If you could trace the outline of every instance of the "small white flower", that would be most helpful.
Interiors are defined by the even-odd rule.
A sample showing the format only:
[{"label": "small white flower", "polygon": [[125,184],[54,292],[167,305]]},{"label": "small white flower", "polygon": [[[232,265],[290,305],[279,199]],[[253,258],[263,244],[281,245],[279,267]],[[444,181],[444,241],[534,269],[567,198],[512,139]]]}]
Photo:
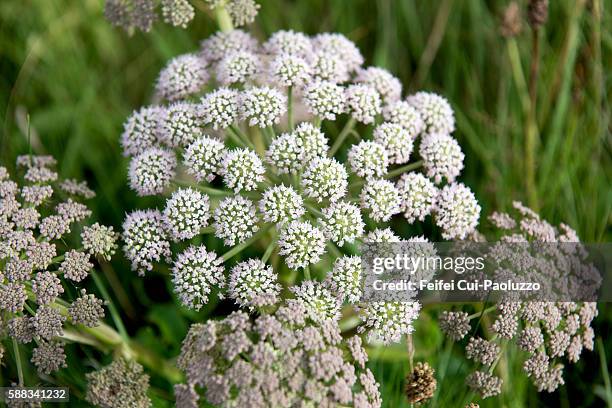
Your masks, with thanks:
[{"label": "small white flower", "polygon": [[391,229],[392,228],[387,228],[383,229],[377,228],[366,235],[364,242],[367,243],[398,243],[402,241],[400,237],[395,234]]},{"label": "small white flower", "polygon": [[269,127],[280,121],[280,119],[285,113],[287,109],[287,100],[286,96],[275,89],[267,87],[253,87],[243,92],[240,99],[241,103],[241,118],[248,121],[249,126],[257,126],[261,128]]},{"label": "small white flower", "polygon": [[239,195],[223,199],[215,210],[213,218],[216,237],[224,240],[225,245],[230,246],[235,245],[248,239],[259,229],[258,224],[258,218],[256,214],[255,207],[251,201]]},{"label": "small white flower", "polygon": [[389,103],[397,101],[401,98],[402,89],[402,85],[400,81],[388,71],[382,68],[376,67],[369,67],[365,69],[360,69],[355,80],[355,82],[366,84],[376,89],[386,103]]},{"label": "small white flower", "polygon": [[183,155],[183,162],[187,169],[187,172],[193,176],[199,182],[205,181],[210,182],[215,178],[215,173],[219,172],[221,162],[226,152],[224,144],[218,140],[205,136],[199,138],[188,146]]},{"label": "small white flower", "polygon": [[285,260],[288,267],[292,269],[304,268],[314,263],[318,262],[325,251],[326,241],[325,237],[322,231],[309,223],[295,220],[289,223],[282,229],[279,235],[279,245],[280,249],[279,254],[285,256]]},{"label": "small white flower", "polygon": [[131,262],[132,269],[143,276],[145,272],[153,269],[153,262],[159,262],[162,258],[171,256],[170,245],[167,239],[166,232],[164,227],[162,214],[156,210],[137,210],[127,215],[123,225],[123,231],[122,238],[125,244],[123,248],[127,259]]},{"label": "small white flower", "polygon": [[295,55],[303,58],[308,56],[312,51],[311,39],[303,33],[290,30],[281,30],[274,33],[263,45],[265,52],[274,55],[283,55],[281,54]]},{"label": "small white flower", "polygon": [[219,31],[210,37],[201,42],[202,55],[204,59],[211,62],[215,62],[220,60],[231,53],[242,51],[256,52],[258,47],[257,41],[252,35],[241,30],[236,29],[228,32]]},{"label": "small white flower", "polygon": [[373,136],[374,141],[382,145],[387,152],[391,164],[402,164],[406,163],[410,160],[410,156],[413,150],[413,138],[409,131],[397,124],[386,122],[381,124],[374,129]]},{"label": "small white flower", "polygon": [[360,211],[358,207],[347,202],[339,201],[322,210],[323,216],[320,220],[324,233],[327,238],[341,246],[343,246],[345,242],[352,243],[355,239],[359,238],[363,235],[365,226],[362,220]]},{"label": "small white flower", "polygon": [[239,92],[233,89],[224,88],[220,88],[202,97],[200,104],[200,109],[204,123],[212,125],[213,129],[225,129],[237,121],[239,114]]},{"label": "small white flower", "polygon": [[399,192],[392,182],[380,179],[369,181],[366,183],[360,195],[361,207],[370,211],[370,217],[377,222],[386,222],[395,214],[399,213],[401,201]]},{"label": "small white flower", "polygon": [[349,70],[346,62],[341,59],[340,55],[327,52],[316,52],[310,56],[309,61],[312,68],[313,77],[317,80],[327,81],[335,83],[342,83],[349,80]]},{"label": "small white flower", "polygon": [[264,180],[265,168],[260,158],[254,151],[244,148],[237,148],[226,153],[221,163],[220,169],[220,173],[226,186],[238,193],[244,190],[249,191],[255,190],[258,184]]},{"label": "small white flower", "polygon": [[406,101],[418,110],[425,124],[427,133],[431,134],[435,133],[450,134],[455,130],[455,120],[453,111],[450,105],[446,99],[434,93],[424,92],[419,92],[408,97]]},{"label": "small white flower", "polygon": [[278,174],[296,173],[302,169],[304,165],[304,150],[302,141],[294,136],[295,135],[286,133],[277,137],[271,142],[266,154],[266,161],[271,165],[275,167]]},{"label": "small white flower", "polygon": [[359,84],[351,85],[346,89],[347,106],[352,117],[359,122],[365,124],[369,124],[373,123],[377,115],[381,113],[381,105],[382,105],[380,96],[374,88],[367,85]]},{"label": "small white flower", "polygon": [[290,186],[278,185],[265,190],[259,203],[260,212],[263,214],[263,220],[267,222],[278,224],[283,224],[300,218],[305,212],[303,200],[301,196]]},{"label": "small white flower", "polygon": [[191,309],[198,310],[203,306],[207,304],[209,295],[213,286],[217,286],[221,288],[225,287],[225,279],[222,261],[214,252],[206,250],[205,246],[190,246],[184,252],[180,253],[174,263],[172,270],[172,279],[175,291],[183,305]]},{"label": "small white flower", "polygon": [[412,223],[417,220],[422,221],[430,214],[434,207],[438,191],[434,184],[422,174],[411,172],[412,173],[403,174],[397,184],[401,199],[401,210],[409,223]]},{"label": "small white flower", "polygon": [[193,54],[185,54],[172,59],[160,73],[157,81],[156,88],[156,93],[168,101],[174,101],[185,98],[200,91],[204,86],[209,78],[204,60]]},{"label": "small white flower", "polygon": [[397,101],[386,106],[382,111],[384,120],[398,125],[407,130],[413,139],[420,135],[425,128],[425,124],[418,110],[405,101]]},{"label": "small white flower", "polygon": [[176,190],[167,201],[166,206],[163,212],[166,228],[175,241],[193,238],[199,234],[201,229],[207,226],[210,217],[209,208],[209,198],[204,194],[190,188]]},{"label": "small white flower", "polygon": [[367,338],[369,342],[381,342],[384,344],[396,343],[400,342],[403,335],[412,333],[414,331],[413,322],[418,316],[420,306],[419,302],[380,301],[367,303],[360,309],[364,325],[359,327],[358,331],[363,332],[367,330]]},{"label": "small white flower", "polygon": [[348,154],[348,160],[354,173],[359,177],[370,178],[376,178],[384,176],[387,172],[388,164],[389,164],[387,152],[381,144],[371,141],[362,141],[359,143],[351,147]]},{"label": "small white flower", "polygon": [[128,173],[131,188],[140,196],[145,196],[159,194],[167,187],[174,176],[176,164],[176,159],[173,152],[160,148],[154,147],[143,152],[131,160]]},{"label": "small white flower", "polygon": [[465,157],[458,143],[453,137],[443,134],[429,134],[423,138],[420,146],[419,153],[423,160],[423,165],[426,171],[427,176],[434,179],[435,184],[441,183],[442,179],[446,178],[449,183],[452,183],[461,172],[464,166],[463,161]]},{"label": "small white flower", "polygon": [[224,57],[217,65],[217,78],[222,84],[227,85],[238,83],[244,83],[253,78],[258,74],[261,64],[261,62],[258,56],[248,51],[238,51]]},{"label": "small white flower", "polygon": [[467,235],[473,232],[478,224],[481,208],[476,199],[472,191],[462,183],[454,183],[444,187],[440,192],[436,200],[435,213],[435,222],[442,230],[442,237],[445,239],[465,239]]},{"label": "small white flower", "polygon": [[326,155],[329,148],[328,145],[328,139],[320,129],[308,122],[303,122],[298,125],[292,133],[296,139],[301,140],[304,154],[302,159],[306,162],[309,162],[316,157],[322,157]]},{"label": "small white flower", "polygon": [[270,65],[270,76],[273,82],[286,87],[297,87],[309,82],[311,78],[312,69],[308,62],[298,55],[288,54],[281,54],[276,57]]},{"label": "small white flower", "polygon": [[321,157],[317,157],[312,160],[304,172],[301,180],[304,191],[307,196],[314,199],[318,202],[322,202],[325,198],[333,202],[338,200],[346,195],[348,184],[348,175],[344,166],[333,158]]},{"label": "small white flower", "polygon": [[158,136],[159,122],[163,108],[156,106],[148,106],[132,113],[125,123],[123,132],[121,136],[121,144],[125,156],[137,155],[150,148],[158,145]]},{"label": "small white flower", "polygon": [[329,81],[312,81],[304,90],[303,100],[308,109],[311,114],[318,116],[322,119],[331,120],[335,120],[337,115],[344,113],[346,110],[346,96],[344,88]]},{"label": "small white flower", "polygon": [[327,277],[325,283],[328,288],[337,295],[343,301],[345,300],[349,303],[354,304],[360,301],[362,294],[362,262],[360,257],[356,256],[346,256],[346,255],[336,259],[334,263],[332,272]]},{"label": "small white flower", "polygon": [[171,148],[178,147],[186,147],[196,139],[202,135],[202,128],[203,124],[201,118],[197,113],[197,106],[191,103],[183,102],[177,102],[163,109],[159,124],[159,138],[162,143]]},{"label": "small white flower", "polygon": [[228,291],[230,297],[236,301],[239,305],[244,307],[255,308],[273,305],[278,303],[281,287],[277,282],[278,278],[271,266],[264,264],[260,259],[249,259],[235,265],[230,272],[229,286]]},{"label": "small white flower", "polygon": [[340,316],[340,309],[341,305],[338,299],[331,294],[320,282],[306,280],[299,286],[291,288],[299,302],[303,303],[310,318],[315,322],[322,323],[328,320],[339,320]]},{"label": "small white flower", "polygon": [[334,54],[339,55],[342,60],[345,61],[351,71],[358,69],[364,62],[363,56],[355,44],[351,41],[347,39],[344,35],[336,33],[323,33],[315,36],[312,41],[313,43],[313,49]]}]

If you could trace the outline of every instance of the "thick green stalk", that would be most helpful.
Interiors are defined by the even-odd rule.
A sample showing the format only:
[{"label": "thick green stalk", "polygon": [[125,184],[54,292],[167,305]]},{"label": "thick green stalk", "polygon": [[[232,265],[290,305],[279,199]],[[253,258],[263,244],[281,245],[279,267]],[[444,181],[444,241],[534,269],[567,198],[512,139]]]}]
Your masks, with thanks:
[{"label": "thick green stalk", "polygon": [[14,348],[15,360],[16,364],[18,373],[19,386],[23,386],[24,384],[24,379],[23,370],[19,348],[19,346],[15,338],[12,339],[13,350]]},{"label": "thick green stalk", "polygon": [[292,86],[289,86],[287,90],[288,106],[288,125],[290,130],[294,130],[293,111],[293,90]]},{"label": "thick green stalk", "polygon": [[220,30],[224,32],[228,32],[234,29],[231,17],[227,10],[223,5],[214,9],[215,18]]},{"label": "thick green stalk", "polygon": [[524,165],[525,175],[525,184],[529,205],[533,208],[537,210],[538,202],[535,180],[536,176],[535,163],[536,150],[538,133],[535,121],[534,109],[531,105],[531,101],[529,92],[523,71],[518,46],[514,38],[507,39],[507,50],[512,70],[514,81],[518,92],[522,107],[525,124],[525,161]]},{"label": "thick green stalk", "polygon": [[113,321],[120,334],[124,341],[128,342],[129,337],[118,311],[115,306],[111,298],[102,281],[95,270],[90,273],[92,277],[96,286],[102,295],[107,304],[109,310]]},{"label": "thick green stalk", "polygon": [[391,178],[396,177],[402,174],[419,168],[423,166],[423,161],[421,160],[416,162],[415,162],[398,168],[390,171],[384,176],[387,180]]},{"label": "thick green stalk", "polygon": [[246,248],[251,245],[267,232],[272,226],[269,225],[261,229],[250,238],[243,242],[235,246],[223,255],[222,256],[223,261],[226,261],[238,254]]},{"label": "thick green stalk", "polygon": [[354,128],[356,124],[356,121],[352,116],[347,122],[341,132],[336,139],[334,143],[328,153],[328,157],[332,157],[340,147],[346,138],[351,132]]}]

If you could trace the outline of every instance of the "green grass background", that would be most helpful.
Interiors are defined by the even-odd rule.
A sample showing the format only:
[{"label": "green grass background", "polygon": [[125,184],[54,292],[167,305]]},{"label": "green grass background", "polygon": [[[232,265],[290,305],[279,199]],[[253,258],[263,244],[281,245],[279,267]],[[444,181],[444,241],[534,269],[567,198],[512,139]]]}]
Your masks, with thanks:
[{"label": "green grass background", "polygon": [[[91,204],[98,220],[119,227],[126,211],[155,202],[138,199],[126,186],[126,160],[122,157],[118,142],[123,122],[131,111],[148,102],[156,75],[170,57],[198,48],[198,42],[215,30],[215,23],[200,12],[187,31],[158,24],[150,34],[138,33],[131,37],[109,25],[102,15],[102,0],[1,0],[0,5],[0,161],[11,168],[16,155],[30,151],[55,155],[62,176],[86,178],[99,195]],[[262,9],[252,29],[262,39],[276,30],[290,28],[312,34],[325,31],[341,31],[358,44],[369,64],[386,67],[403,81],[407,92],[426,88],[448,97],[457,115],[457,136],[467,156],[462,180],[474,189],[485,213],[509,208],[513,199],[527,201],[525,153],[525,89],[530,62],[531,34],[526,22],[515,43],[500,36],[499,24],[506,1],[448,0],[434,1],[400,0],[321,0],[299,1],[261,0]],[[554,223],[564,222],[576,229],[584,242],[611,241],[612,187],[610,103],[612,59],[612,0],[561,0],[551,2],[549,20],[542,32],[540,78],[538,85],[535,201],[541,214]],[[224,312],[212,306],[197,315],[176,308],[167,280],[160,274],[138,279],[121,258],[104,270],[132,336],[167,358],[175,357],[190,321]],[[612,359],[612,310],[602,304],[596,330],[603,346],[566,370],[566,385],[553,395],[537,394],[520,372],[520,356],[510,354],[502,397],[485,401],[481,406],[559,406],[564,407],[605,406],[605,369]],[[462,383],[468,367],[461,363],[460,347],[448,348],[435,324],[435,309],[418,320],[416,339],[416,360],[428,360],[438,371],[438,393],[432,406],[455,407],[470,398]],[[386,407],[408,406],[400,391],[407,368],[405,346],[373,351],[372,367],[382,384]],[[78,397],[84,388],[80,369],[88,371],[109,358],[74,347],[75,367],[64,371],[60,380],[72,384],[73,395]],[[157,405],[169,404],[170,383],[153,376],[153,395]],[[12,367],[7,363],[3,380],[11,377]],[[31,144],[27,139],[28,117],[31,124]]]}]

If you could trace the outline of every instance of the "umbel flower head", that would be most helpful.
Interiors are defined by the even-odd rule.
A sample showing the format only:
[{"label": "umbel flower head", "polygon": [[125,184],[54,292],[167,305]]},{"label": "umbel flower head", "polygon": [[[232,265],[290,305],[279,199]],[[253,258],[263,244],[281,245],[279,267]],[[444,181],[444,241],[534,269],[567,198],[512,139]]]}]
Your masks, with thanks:
[{"label": "umbel flower head", "polygon": [[[26,173],[22,184],[12,181],[6,168],[0,166],[0,309],[3,321],[8,330],[1,332],[21,344],[37,341],[30,359],[40,373],[49,374],[66,366],[66,356],[64,352],[64,331],[67,325],[74,327],[81,325],[93,328],[100,325],[104,318],[104,302],[92,294],[81,292],[81,296],[73,296],[75,284],[85,282],[94,268],[94,257],[100,261],[109,260],[116,250],[118,235],[112,228],[98,224],[87,225],[91,212],[80,200],[91,198],[94,194],[85,183],[74,180],[61,180],[54,170],[55,160],[49,156],[19,156],[17,160],[18,172]],[[82,244],[74,242],[76,237]]]},{"label": "umbel flower head", "polygon": [[[131,35],[136,29],[146,32],[150,31],[154,23],[161,19],[165,23],[175,27],[186,28],[195,16],[195,9],[189,0],[162,0],[158,2],[151,0],[106,0],[104,14],[111,24],[122,28]],[[234,26],[239,27],[252,23],[257,15],[260,7],[254,0],[206,0],[202,3],[212,12],[218,9],[222,9],[226,12]]]},{"label": "umbel flower head", "polygon": [[85,397],[88,402],[97,406],[112,407],[119,407],[128,406],[138,408],[143,408],[151,406],[151,401],[147,395],[147,391],[149,387],[149,376],[144,373],[143,367],[136,362],[120,358],[115,360],[109,365],[98,370],[87,374],[87,392]]},{"label": "umbel flower head", "polygon": [[[538,391],[554,392],[563,382],[563,366],[578,361],[583,350],[593,350],[594,331],[591,325],[598,312],[596,303],[567,301],[531,301],[523,302],[510,299],[487,311],[488,317],[483,320],[479,314],[477,319],[487,325],[482,332],[493,334],[492,338],[470,337],[465,346],[466,357],[483,368],[495,366],[500,358],[501,340],[508,347],[516,347],[527,354],[522,369]],[[537,274],[553,272],[559,288],[563,288],[562,282],[566,279],[574,280],[574,285],[584,291],[596,290],[590,275],[580,276],[567,276],[568,271],[564,269],[564,265],[588,264],[585,253],[579,250],[578,237],[575,231],[563,223],[556,229],[536,213],[519,202],[513,202],[514,213],[493,213],[489,218],[494,227],[502,232],[501,243],[534,242],[577,243],[568,251],[547,251],[545,247],[528,251],[516,246],[505,256],[502,245],[497,253],[498,267],[519,273]],[[439,318],[441,330],[454,341],[462,340],[472,329],[475,317],[464,311],[444,311]],[[467,385],[484,398],[497,395],[501,392],[502,380],[487,370],[475,370],[466,379]]]},{"label": "umbel flower head", "polygon": [[[312,36],[292,31],[278,31],[262,44],[245,30],[218,32],[201,42],[201,50],[168,64],[159,77],[179,78],[172,87],[156,87],[171,90],[143,115],[138,111],[126,122],[125,154],[131,158],[130,186],[140,195],[159,195],[165,198],[164,208],[142,209],[128,214],[124,230],[124,250],[134,270],[141,274],[165,262],[172,268],[176,295],[187,308],[200,309],[214,296],[231,298],[243,312],[266,314],[288,299],[308,305],[312,320],[336,319],[341,306],[360,309],[361,329],[370,341],[392,343],[411,332],[420,307],[415,301],[362,304],[360,244],[372,242],[400,242],[404,240],[390,227],[402,213],[409,224],[424,221],[429,214],[447,239],[467,238],[477,227],[480,209],[470,190],[458,183],[464,155],[450,134],[453,114],[449,104],[438,94],[404,96],[398,79],[382,68],[363,66],[364,60],[356,45],[343,35],[328,33]],[[178,106],[190,106],[197,113],[188,120],[181,119],[162,136],[162,124]],[[176,388],[181,400],[191,400],[198,388],[192,383]],[[194,67],[196,57],[205,73],[186,80],[189,70],[179,69],[181,63]],[[209,383],[214,402],[226,385]],[[363,402],[360,397],[345,404]]]},{"label": "umbel flower head", "polygon": [[338,325],[333,320],[313,321],[306,305],[300,300],[293,300],[282,304],[274,314],[263,314],[252,320],[243,312],[235,312],[222,320],[211,320],[203,324],[193,324],[183,343],[177,366],[185,372],[187,383],[177,389],[177,400],[188,401],[188,406],[196,406],[200,403],[208,403],[217,406],[247,406],[251,407],[292,406],[299,404],[322,404],[326,406],[381,407],[379,388],[370,370],[365,366],[367,356],[358,337],[354,337],[345,343],[342,339]]}]

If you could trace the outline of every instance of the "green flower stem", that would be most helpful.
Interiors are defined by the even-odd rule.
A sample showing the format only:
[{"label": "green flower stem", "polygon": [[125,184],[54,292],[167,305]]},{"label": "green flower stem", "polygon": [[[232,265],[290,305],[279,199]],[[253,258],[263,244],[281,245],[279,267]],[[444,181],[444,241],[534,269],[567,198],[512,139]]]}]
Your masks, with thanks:
[{"label": "green flower stem", "polygon": [[289,86],[287,90],[288,106],[288,123],[289,129],[293,131],[294,130],[293,109],[293,90],[292,86]]},{"label": "green flower stem", "polygon": [[323,217],[323,213],[315,207],[314,206],[307,203],[305,203],[306,208],[315,215],[320,218]]},{"label": "green flower stem", "polygon": [[268,261],[274,250],[276,246],[276,238],[273,233],[273,236],[270,243],[261,259],[264,264]]},{"label": "green flower stem", "polygon": [[467,319],[470,320],[474,319],[474,318],[482,316],[488,313],[497,309],[497,306],[492,306],[488,308],[481,311],[482,312],[477,312],[468,316]]},{"label": "green flower stem", "polygon": [[537,210],[538,204],[537,192],[535,184],[535,152],[537,143],[538,133],[534,112],[535,108],[530,105],[532,103],[524,73],[522,67],[519,49],[515,38],[509,38],[506,43],[508,56],[512,70],[513,77],[520,99],[525,120],[525,163],[524,167],[525,171],[525,183],[528,200],[530,206]]},{"label": "green flower stem", "polygon": [[98,275],[96,271],[92,271],[91,274],[95,284],[98,289],[107,303],[111,316],[115,325],[122,337],[126,342],[129,340],[129,336],[126,330],[118,311],[115,306],[111,298],[102,281]]},{"label": "green flower stem", "polygon": [[24,384],[24,379],[23,370],[20,353],[19,348],[19,346],[15,338],[13,338],[12,341],[15,356],[15,360],[17,368],[18,376],[19,386],[23,386]]},{"label": "green flower stem", "polygon": [[232,191],[226,190],[222,190],[210,187],[204,186],[190,182],[186,181],[173,181],[172,183],[180,187],[188,187],[196,189],[211,196],[232,196],[236,194]]},{"label": "green flower stem", "polygon": [[319,129],[321,128],[321,124],[322,122],[321,118],[317,116],[317,117],[314,118],[314,123],[315,127]]},{"label": "green flower stem", "polygon": [[251,237],[245,241],[235,246],[227,252],[221,257],[224,262],[230,259],[251,245],[264,235],[271,227],[271,224],[261,229]]},{"label": "green flower stem", "polygon": [[356,124],[356,120],[351,117],[347,122],[341,132],[336,139],[334,143],[330,149],[328,153],[328,157],[332,157],[340,147],[346,138],[353,130]]},{"label": "green flower stem", "polygon": [[310,267],[308,266],[307,265],[304,269],[304,276],[306,280],[311,280]]},{"label": "green flower stem", "polygon": [[238,139],[242,141],[243,145],[245,145],[249,147],[254,150],[256,150],[255,147],[247,135],[243,133],[241,129],[237,126],[235,124],[231,124],[229,128],[229,132],[228,132],[231,136],[232,132]]},{"label": "green flower stem", "polygon": [[383,177],[387,179],[388,179],[399,176],[400,175],[406,172],[407,172],[420,168],[423,164],[423,160],[419,160],[419,161],[409,164],[390,171]]},{"label": "green flower stem", "polygon": [[220,30],[224,32],[228,32],[234,29],[231,17],[228,12],[224,6],[221,6],[214,9],[215,18]]},{"label": "green flower stem", "polygon": [[335,258],[339,258],[343,256],[343,254],[339,249],[333,242],[329,241],[327,243],[327,247],[328,249],[332,254]]}]

